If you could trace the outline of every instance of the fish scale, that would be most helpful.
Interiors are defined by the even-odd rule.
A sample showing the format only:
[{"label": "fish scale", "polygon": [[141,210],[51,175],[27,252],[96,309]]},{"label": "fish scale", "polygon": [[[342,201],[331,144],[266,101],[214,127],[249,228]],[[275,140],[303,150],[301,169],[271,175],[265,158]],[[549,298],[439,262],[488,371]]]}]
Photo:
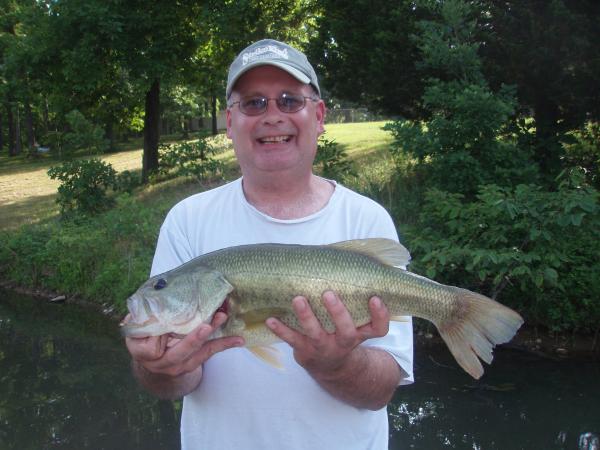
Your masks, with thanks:
[{"label": "fish scale", "polygon": [[[417,316],[434,323],[459,364],[474,377],[479,378],[483,372],[478,357],[490,363],[494,345],[509,341],[522,323],[521,317],[510,309],[482,295],[460,288],[444,285],[397,267],[408,263],[408,252],[397,242],[385,239],[365,239],[320,246],[276,244],[259,244],[231,247],[200,256],[169,272],[154,277],[144,284],[127,302],[133,306],[143,302],[160,304],[164,311],[152,319],[153,332],[187,332],[202,322],[209,323],[214,313],[227,297],[228,321],[213,337],[242,335],[249,347],[263,346],[279,340],[263,323],[269,317],[276,317],[291,327],[301,331],[301,327],[292,309],[292,298],[301,295],[307,298],[316,316],[326,330],[333,333],[335,328],[322,302],[322,293],[331,289],[340,296],[357,327],[370,322],[368,302],[373,295],[380,297],[395,320],[402,320],[402,316]],[[191,315],[187,323],[180,326],[169,321],[169,311],[183,308],[167,305],[183,301]],[[143,334],[145,324],[132,322],[125,325],[123,334],[133,336]],[[164,289],[155,290],[157,280],[163,280]],[[190,285],[199,292],[190,296]],[[185,290],[188,294],[177,298]],[[161,321],[167,324],[161,330]]]}]

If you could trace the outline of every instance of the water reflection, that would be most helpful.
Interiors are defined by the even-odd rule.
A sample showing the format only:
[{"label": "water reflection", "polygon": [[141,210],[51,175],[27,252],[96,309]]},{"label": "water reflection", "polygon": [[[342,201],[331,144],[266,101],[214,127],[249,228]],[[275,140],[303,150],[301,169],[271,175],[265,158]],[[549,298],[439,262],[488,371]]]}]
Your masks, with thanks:
[{"label": "water reflection", "polygon": [[390,408],[391,449],[413,448],[418,449],[561,449],[592,448],[578,446],[584,433],[590,433],[589,441],[593,443],[593,433],[600,430],[600,364],[596,362],[578,362],[543,359],[515,351],[505,350],[498,352],[493,365],[486,368],[486,373],[480,381],[475,381],[458,369],[445,349],[417,353],[415,373],[418,383],[398,390]]},{"label": "water reflection", "polygon": [[100,316],[70,305],[51,305],[38,301],[32,302],[0,291],[0,449],[151,449],[178,448],[177,414],[171,402],[159,402],[142,392],[128,375],[128,357],[115,332],[115,323]]}]

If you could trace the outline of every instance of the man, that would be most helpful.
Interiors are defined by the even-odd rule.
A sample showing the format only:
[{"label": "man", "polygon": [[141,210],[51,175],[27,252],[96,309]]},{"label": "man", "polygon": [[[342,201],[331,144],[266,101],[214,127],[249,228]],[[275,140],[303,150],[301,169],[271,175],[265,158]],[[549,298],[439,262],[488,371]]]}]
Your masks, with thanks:
[{"label": "man", "polygon": [[[371,323],[356,329],[340,298],[333,292],[325,292],[322,299],[337,329],[333,334],[323,330],[304,297],[290,299],[304,331],[300,334],[272,317],[265,324],[285,342],[277,345],[283,356],[283,371],[269,366],[246,350],[240,337],[206,340],[227,319],[224,313],[216,313],[211,325],[203,324],[180,341],[170,336],[126,340],[136,377],[149,391],[166,398],[185,396],[181,429],[183,449],[387,449],[388,431],[386,405],[397,386],[412,381],[412,329],[410,321],[389,323],[389,313],[379,298],[370,299]],[[390,217],[380,205],[312,172],[318,137],[324,130],[325,109],[314,70],[303,53],[279,41],[259,40],[240,53],[230,67],[227,88],[227,135],[232,141],[243,174],[241,179],[184,200],[171,210],[162,226],[152,267],[152,275],[167,271],[201,254],[230,246],[263,242],[309,244],[321,244],[368,237],[398,238]]]}]

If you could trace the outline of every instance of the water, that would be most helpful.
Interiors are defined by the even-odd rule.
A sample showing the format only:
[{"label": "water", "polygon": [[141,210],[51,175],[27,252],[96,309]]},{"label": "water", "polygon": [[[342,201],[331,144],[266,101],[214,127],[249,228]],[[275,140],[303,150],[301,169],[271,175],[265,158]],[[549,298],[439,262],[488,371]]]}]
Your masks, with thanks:
[{"label": "water", "polygon": [[[74,305],[56,305],[0,291],[0,449],[126,449],[130,450],[175,449],[179,447],[178,418],[180,404],[156,400],[138,387],[129,375],[129,358],[113,321]],[[445,349],[417,351],[415,368],[418,382],[398,390],[390,407],[390,449],[577,449],[579,441],[600,434],[600,363],[594,362],[555,361],[507,350],[498,352],[494,363],[479,382],[472,380],[457,367]]]},{"label": "water", "polygon": [[[600,436],[600,362],[546,359],[514,350],[503,349],[497,352],[492,366],[487,366],[485,375],[477,382],[459,369],[445,348],[434,351],[420,352],[416,355],[415,376],[419,382],[398,390],[389,409],[392,434],[390,448],[397,449],[503,449],[577,449],[580,438],[587,432]],[[592,450],[592,446],[581,449]]]}]

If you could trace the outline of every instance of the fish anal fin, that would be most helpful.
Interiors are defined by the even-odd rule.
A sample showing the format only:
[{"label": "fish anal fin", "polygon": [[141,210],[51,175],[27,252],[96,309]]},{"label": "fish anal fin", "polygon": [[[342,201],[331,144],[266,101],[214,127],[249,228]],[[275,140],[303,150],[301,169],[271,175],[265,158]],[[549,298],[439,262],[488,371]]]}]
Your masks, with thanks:
[{"label": "fish anal fin", "polygon": [[281,361],[281,352],[276,348],[272,346],[252,346],[247,349],[260,359],[276,369],[283,370],[283,365]]},{"label": "fish anal fin", "polygon": [[367,239],[360,239],[337,242],[327,246],[343,250],[351,251],[365,255],[375,259],[383,264],[398,267],[405,267],[409,264],[411,257],[407,249],[401,244],[391,239],[383,238],[371,238]]}]

